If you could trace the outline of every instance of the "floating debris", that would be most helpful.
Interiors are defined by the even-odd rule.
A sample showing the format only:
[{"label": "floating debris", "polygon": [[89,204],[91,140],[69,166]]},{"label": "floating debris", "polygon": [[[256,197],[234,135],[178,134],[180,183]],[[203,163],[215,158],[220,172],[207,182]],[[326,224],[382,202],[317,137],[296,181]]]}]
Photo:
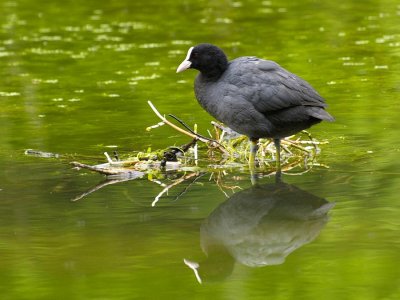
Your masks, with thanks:
[{"label": "floating debris", "polygon": [[28,149],[26,150],[25,151],[25,155],[38,157],[45,158],[59,158],[62,157],[58,154],[49,152],[40,151],[38,150]]}]

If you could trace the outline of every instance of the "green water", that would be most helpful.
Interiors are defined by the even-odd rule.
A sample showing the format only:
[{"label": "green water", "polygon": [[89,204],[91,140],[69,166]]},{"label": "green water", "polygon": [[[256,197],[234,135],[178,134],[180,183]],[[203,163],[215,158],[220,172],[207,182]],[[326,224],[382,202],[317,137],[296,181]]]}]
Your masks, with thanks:
[{"label": "green water", "polygon": [[[400,98],[400,6],[398,1],[227,1],[50,1],[13,0],[0,2],[0,285],[1,299],[400,299],[400,204],[399,200],[400,172],[399,102]],[[103,151],[126,153],[133,150],[157,149],[189,141],[166,126],[146,133],[145,128],[158,122],[145,101],[150,100],[163,112],[176,114],[190,124],[197,123],[204,135],[211,119],[194,100],[192,82],[196,72],[174,73],[189,47],[198,42],[210,42],[221,46],[231,58],[244,55],[253,55],[274,60],[309,81],[327,100],[330,113],[336,117],[336,123],[323,123],[310,130],[317,139],[328,141],[317,160],[330,168],[320,167],[300,176],[283,176],[289,187],[273,186],[273,178],[260,179],[260,190],[252,189],[248,174],[231,170],[216,184],[217,175],[204,174],[195,180],[191,178],[164,194],[155,207],[150,206],[163,187],[144,178],[107,186],[78,201],[70,201],[103,181],[103,176],[71,169],[68,161],[77,160],[90,163],[104,162]],[[62,154],[58,160],[24,156],[24,149],[35,149]],[[327,215],[310,218],[310,202],[317,206],[328,205]],[[184,259],[198,263],[201,286],[192,270],[184,264]],[[160,180],[167,184],[183,174],[172,175]],[[231,192],[232,185],[242,187]]]}]

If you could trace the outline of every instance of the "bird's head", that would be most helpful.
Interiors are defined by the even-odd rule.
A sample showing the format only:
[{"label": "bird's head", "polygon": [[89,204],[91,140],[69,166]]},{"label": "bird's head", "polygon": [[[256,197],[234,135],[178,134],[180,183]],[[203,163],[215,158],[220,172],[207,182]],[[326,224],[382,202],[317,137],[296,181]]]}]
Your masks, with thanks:
[{"label": "bird's head", "polygon": [[204,76],[212,78],[221,76],[222,73],[226,70],[228,65],[228,61],[226,56],[222,50],[216,46],[211,44],[201,44],[190,48],[187,53],[185,60],[181,63],[177,69],[177,73],[178,73],[190,68],[195,69],[201,72]]}]

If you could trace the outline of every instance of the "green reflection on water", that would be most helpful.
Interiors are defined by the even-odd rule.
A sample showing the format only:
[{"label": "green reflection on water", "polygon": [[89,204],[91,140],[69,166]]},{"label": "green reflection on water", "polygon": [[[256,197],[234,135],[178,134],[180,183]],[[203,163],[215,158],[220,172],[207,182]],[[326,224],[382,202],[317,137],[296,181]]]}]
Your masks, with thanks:
[{"label": "green reflection on water", "polygon": [[[398,30],[400,7],[396,1],[338,2],[292,1],[111,1],[20,1],[0,2],[0,146],[0,225],[0,289],[3,299],[157,299],[162,297],[186,299],[339,299],[399,299],[399,206],[398,202],[399,168],[398,102],[400,91],[400,37]],[[158,122],[145,102],[150,99],[161,111],[175,114],[190,124],[197,123],[204,134],[211,119],[194,100],[192,84],[195,73],[174,74],[190,45],[205,41],[217,44],[225,49],[230,58],[245,55],[253,55],[274,60],[306,79],[326,98],[337,121],[333,124],[320,124],[310,131],[319,139],[328,139],[331,143],[323,147],[319,161],[330,166],[328,170],[315,170],[300,177],[285,177],[288,183],[335,204],[328,222],[315,240],[291,253],[283,264],[252,269],[236,262],[230,275],[221,281],[199,285],[192,271],[183,264],[184,258],[202,262],[206,258],[200,247],[200,229],[204,221],[226,198],[208,174],[194,184],[175,202],[184,186],[176,187],[153,208],[149,205],[163,188],[144,179],[106,187],[77,202],[68,201],[102,180],[99,176],[70,170],[66,163],[73,155],[90,162],[104,161],[101,153],[116,145],[121,152],[181,144],[188,141],[165,127],[145,133],[145,127]],[[23,157],[23,150],[28,148],[65,154],[65,159],[51,160]],[[224,178],[224,184],[249,188],[248,175],[233,172]]]}]

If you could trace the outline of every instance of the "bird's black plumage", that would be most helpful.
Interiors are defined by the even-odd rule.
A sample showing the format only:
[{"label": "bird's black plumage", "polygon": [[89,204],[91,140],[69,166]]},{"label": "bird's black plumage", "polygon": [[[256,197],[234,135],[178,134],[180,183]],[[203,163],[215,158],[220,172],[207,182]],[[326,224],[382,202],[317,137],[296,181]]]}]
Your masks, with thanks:
[{"label": "bird's black plumage", "polygon": [[296,133],[324,120],[333,121],[333,117],[325,111],[326,104],[323,98],[306,81],[284,69],[275,62],[252,57],[242,57],[229,61],[223,51],[214,45],[208,44],[200,44],[189,49],[186,59],[178,66],[177,73],[192,67],[200,71],[194,83],[196,97],[201,106],[214,117],[236,131],[249,137],[252,143],[249,159],[250,170],[254,171],[254,158],[258,148],[257,144],[258,138],[273,138],[276,149],[276,165],[278,174],[280,174],[280,139]]},{"label": "bird's black plumage", "polygon": [[214,117],[239,133],[249,136],[251,139],[266,138],[280,139],[298,132],[324,120],[332,121],[333,117],[325,111],[326,104],[324,100],[306,81],[284,69],[275,62],[252,57],[241,57],[228,62],[227,58],[221,49],[211,44],[200,44],[189,50],[187,58],[178,69],[178,72],[188,68],[196,69],[200,71],[195,81],[195,91],[196,97],[202,107]]}]

